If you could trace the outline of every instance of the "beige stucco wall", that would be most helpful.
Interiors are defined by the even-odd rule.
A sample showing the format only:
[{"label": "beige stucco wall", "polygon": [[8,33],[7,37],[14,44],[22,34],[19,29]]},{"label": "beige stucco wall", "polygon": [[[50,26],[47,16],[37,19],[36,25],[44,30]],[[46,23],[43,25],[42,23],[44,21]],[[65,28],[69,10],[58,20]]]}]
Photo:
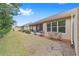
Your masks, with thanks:
[{"label": "beige stucco wall", "polygon": [[33,30],[37,31],[36,30],[36,26],[32,26]]},{"label": "beige stucco wall", "polygon": [[[77,23],[76,21],[77,25],[77,37],[76,41],[77,45],[77,50],[78,50],[76,54],[77,55],[79,56],[79,9],[77,9]],[[75,31],[75,28],[74,29]]]},{"label": "beige stucco wall", "polygon": [[24,30],[29,30],[30,29],[29,26],[24,26]]},{"label": "beige stucco wall", "polygon": [[16,27],[15,30],[16,31],[18,31],[22,29],[20,27]]},{"label": "beige stucco wall", "polygon": [[47,31],[47,23],[43,23],[43,31],[45,36],[48,36]]},{"label": "beige stucco wall", "polygon": [[[47,23],[43,23],[43,30],[44,34],[46,37],[55,38],[60,38],[61,37],[61,39],[71,40],[71,19],[69,18],[67,19],[66,20],[66,26],[65,24],[66,29],[66,33],[61,33],[57,32],[59,33],[55,32],[47,32]],[[32,26],[34,28],[32,29],[36,31],[36,26]],[[60,37],[59,36],[60,34]]]},{"label": "beige stucco wall", "polygon": [[74,21],[74,42],[76,55],[79,56],[79,9],[77,9],[75,13],[76,13],[76,15]]},{"label": "beige stucco wall", "polygon": [[62,33],[62,38],[65,39],[69,39],[70,41],[71,37],[71,19],[66,19],[66,33]]},{"label": "beige stucco wall", "polygon": [[30,26],[28,27],[31,29],[34,27]]},{"label": "beige stucco wall", "polygon": [[43,30],[45,34],[45,36],[52,38],[57,38],[55,39],[60,38],[59,35],[60,35],[62,39],[72,40],[71,39],[71,19],[66,19],[66,33],[62,33],[52,32],[47,32],[47,23],[43,23]]}]

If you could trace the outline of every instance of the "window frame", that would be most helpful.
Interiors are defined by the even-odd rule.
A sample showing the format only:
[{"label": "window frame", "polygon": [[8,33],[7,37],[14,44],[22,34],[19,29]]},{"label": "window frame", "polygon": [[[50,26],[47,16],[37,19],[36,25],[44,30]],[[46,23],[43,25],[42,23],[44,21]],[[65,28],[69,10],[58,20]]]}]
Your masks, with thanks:
[{"label": "window frame", "polygon": [[[51,32],[51,23],[47,23],[47,32]],[[50,26],[49,25],[50,25]],[[49,27],[48,27],[49,26]]]},{"label": "window frame", "polygon": [[[61,19],[47,23],[47,32],[53,32],[62,33],[66,33],[66,20],[64,19]],[[63,24],[62,23],[61,25],[62,21],[64,21]],[[63,28],[63,30],[59,30],[62,28]],[[56,23],[54,26],[55,21]],[[54,30],[52,29],[55,28]],[[59,23],[59,21],[60,21],[60,22]],[[55,29],[56,29],[56,30],[55,31]]]},{"label": "window frame", "polygon": [[[57,21],[53,21],[55,22],[52,22],[52,32],[57,32]],[[56,30],[56,31],[53,29],[54,27]],[[55,23],[56,23],[56,24],[55,25]]]},{"label": "window frame", "polygon": [[[58,32],[62,33],[66,33],[66,20],[64,19],[60,19],[62,20],[58,20]],[[64,21],[64,24],[60,24],[59,26],[59,21]],[[64,31],[61,31],[60,28],[64,28]]]}]

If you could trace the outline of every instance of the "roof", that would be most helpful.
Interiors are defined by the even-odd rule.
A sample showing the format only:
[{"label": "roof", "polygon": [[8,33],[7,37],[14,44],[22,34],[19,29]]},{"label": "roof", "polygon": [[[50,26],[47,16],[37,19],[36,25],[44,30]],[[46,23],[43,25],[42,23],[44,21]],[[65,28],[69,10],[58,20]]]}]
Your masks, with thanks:
[{"label": "roof", "polygon": [[28,23],[21,26],[28,26],[32,24],[32,22]]},{"label": "roof", "polygon": [[78,8],[74,8],[74,9],[63,11],[65,12],[60,12],[60,13],[50,16],[46,18],[42,19],[28,25],[33,25],[40,24],[47,21],[51,21],[62,18],[67,17],[73,15],[71,14],[75,15],[76,11]]}]

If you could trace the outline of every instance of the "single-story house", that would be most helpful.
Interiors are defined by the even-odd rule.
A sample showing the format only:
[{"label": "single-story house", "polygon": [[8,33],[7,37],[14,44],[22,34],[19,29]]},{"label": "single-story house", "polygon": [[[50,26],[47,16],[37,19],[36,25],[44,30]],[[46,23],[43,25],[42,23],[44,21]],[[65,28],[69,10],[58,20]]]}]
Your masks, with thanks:
[{"label": "single-story house", "polygon": [[33,23],[31,22],[32,23],[28,23],[22,26],[21,25],[22,30],[30,30],[31,29],[29,25]]},{"label": "single-story house", "polygon": [[14,31],[20,31],[21,30],[21,26],[15,26]]},{"label": "single-story house", "polygon": [[79,8],[76,8],[62,12],[59,13],[55,15],[51,16],[48,17],[40,20],[36,22],[32,23],[29,25],[31,27],[29,28],[35,31],[38,32],[45,34],[43,35],[50,38],[54,38],[58,39],[70,41],[71,44],[74,45],[75,49],[76,55],[79,55]]},{"label": "single-story house", "polygon": [[22,26],[22,29],[25,30],[29,30],[30,29],[28,24],[26,24]]}]

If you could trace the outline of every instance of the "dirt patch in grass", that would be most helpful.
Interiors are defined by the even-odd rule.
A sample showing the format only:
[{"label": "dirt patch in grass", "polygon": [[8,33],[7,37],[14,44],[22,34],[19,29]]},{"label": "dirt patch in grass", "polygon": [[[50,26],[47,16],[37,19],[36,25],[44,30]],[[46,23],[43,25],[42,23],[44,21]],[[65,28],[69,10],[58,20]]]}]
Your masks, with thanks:
[{"label": "dirt patch in grass", "polygon": [[11,33],[7,33],[9,34],[4,37],[5,38],[0,39],[0,55],[4,55],[17,56],[22,56],[35,55],[46,56],[46,55],[51,56],[55,56],[70,55],[74,55],[74,52],[72,48],[67,45],[67,44],[60,41],[50,40],[47,38],[34,35],[30,34],[26,34],[22,32],[14,31],[9,32]]}]

